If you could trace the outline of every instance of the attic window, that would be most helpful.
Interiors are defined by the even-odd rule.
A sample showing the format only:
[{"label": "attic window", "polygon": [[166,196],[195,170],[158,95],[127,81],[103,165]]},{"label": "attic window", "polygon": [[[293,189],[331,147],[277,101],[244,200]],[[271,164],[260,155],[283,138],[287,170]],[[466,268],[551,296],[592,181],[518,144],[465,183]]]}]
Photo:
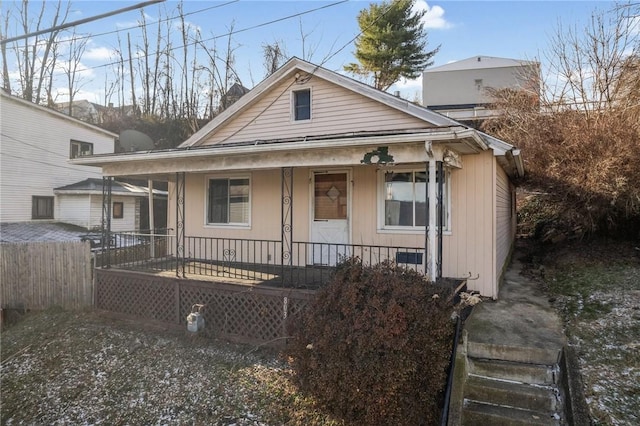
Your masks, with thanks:
[{"label": "attic window", "polygon": [[293,91],[293,115],[295,121],[302,121],[311,119],[311,89],[304,89],[304,90]]}]

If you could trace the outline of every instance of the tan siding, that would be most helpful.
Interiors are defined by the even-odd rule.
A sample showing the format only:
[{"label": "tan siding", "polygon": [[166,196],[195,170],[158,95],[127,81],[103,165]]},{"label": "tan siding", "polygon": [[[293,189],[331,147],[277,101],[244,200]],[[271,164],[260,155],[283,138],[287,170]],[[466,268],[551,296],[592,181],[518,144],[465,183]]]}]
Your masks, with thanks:
[{"label": "tan siding", "polygon": [[496,281],[500,281],[505,264],[508,259],[515,235],[515,227],[514,229],[515,219],[512,207],[512,187],[506,174],[500,166],[497,166],[496,185]]},{"label": "tan siding", "polygon": [[[451,174],[451,213],[452,229],[450,235],[445,235],[443,243],[443,275],[451,277],[461,277],[472,276],[468,283],[470,289],[477,290],[486,296],[496,297],[497,293],[495,270],[494,232],[495,220],[493,216],[494,198],[493,175],[494,157],[490,151],[481,154],[464,156],[462,169],[454,169]],[[186,222],[186,235],[191,236],[281,240],[281,170],[269,170],[251,172],[251,228],[243,229],[205,226],[205,174],[192,174],[187,177],[186,194],[187,217]],[[389,245],[409,247],[424,247],[424,233],[391,233],[378,231],[378,200],[377,167],[359,166],[351,169],[352,181],[351,240],[352,244],[375,245]],[[309,197],[311,168],[294,168],[294,212],[293,241],[309,241],[310,202]],[[169,227],[175,228],[175,190],[172,184],[169,190]]]},{"label": "tan siding", "polygon": [[492,165],[494,161],[491,151],[480,154],[465,156],[463,160],[463,169],[453,170],[451,176],[451,190],[452,194],[451,209],[452,230],[450,235],[445,236],[443,244],[443,275],[450,277],[467,277],[470,273],[472,278],[468,282],[469,289],[478,291],[485,296],[496,297],[497,291],[493,269],[494,260],[493,251],[493,231],[494,221],[492,215],[493,210]]},{"label": "tan siding", "polygon": [[[205,145],[223,142],[260,140],[360,131],[420,128],[429,125],[421,120],[381,104],[368,98],[335,85],[314,76],[309,82],[303,85],[290,86],[291,81],[285,81],[273,89],[255,104],[239,114],[228,124],[220,128],[205,141]],[[291,91],[310,87],[312,95],[312,119],[307,122],[291,122]]]}]

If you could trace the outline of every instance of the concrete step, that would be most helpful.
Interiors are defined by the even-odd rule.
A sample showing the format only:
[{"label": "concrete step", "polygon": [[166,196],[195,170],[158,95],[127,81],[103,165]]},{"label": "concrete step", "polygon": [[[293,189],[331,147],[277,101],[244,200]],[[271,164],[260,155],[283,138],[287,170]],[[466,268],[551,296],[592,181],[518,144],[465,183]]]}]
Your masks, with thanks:
[{"label": "concrete step", "polygon": [[518,362],[506,361],[491,359],[481,359],[468,357],[468,373],[474,375],[487,377],[497,379],[508,380],[531,384],[548,385],[556,385],[558,382],[557,366],[552,365],[530,364]]},{"label": "concrete step", "polygon": [[468,356],[477,358],[492,359],[497,359],[507,361],[537,364],[544,364],[553,365],[559,362],[562,352],[562,345],[522,345],[524,346],[515,345],[511,342],[506,343],[502,343],[475,341],[470,339],[467,346]]},{"label": "concrete step", "polygon": [[488,402],[492,404],[542,412],[555,412],[558,406],[558,402],[556,396],[556,390],[553,386],[533,385],[522,383],[510,382],[477,376],[470,376],[466,383],[464,395],[466,399],[481,402]]},{"label": "concrete step", "polygon": [[553,413],[544,413],[530,410],[516,409],[512,407],[504,407],[497,405],[487,404],[465,400],[462,416],[462,425],[475,426],[480,425],[503,426],[530,425],[554,425],[552,426],[560,425],[560,419],[553,417]]}]

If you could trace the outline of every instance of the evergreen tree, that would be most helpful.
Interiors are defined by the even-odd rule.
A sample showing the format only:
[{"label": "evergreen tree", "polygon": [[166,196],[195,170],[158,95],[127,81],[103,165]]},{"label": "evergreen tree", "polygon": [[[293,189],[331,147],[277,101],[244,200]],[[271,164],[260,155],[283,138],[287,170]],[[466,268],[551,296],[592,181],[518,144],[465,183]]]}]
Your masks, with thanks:
[{"label": "evergreen tree", "polygon": [[345,71],[358,75],[365,76],[373,75],[373,84],[377,89],[386,90],[401,78],[413,79],[418,77],[425,68],[434,62],[430,60],[438,51],[439,47],[431,51],[426,51],[427,39],[427,34],[421,21],[426,11],[413,11],[414,0],[392,0],[378,4],[370,4],[369,8],[361,10],[358,16],[358,23],[361,30],[361,36],[355,41],[356,49],[355,55],[360,64],[352,63],[344,67]]}]

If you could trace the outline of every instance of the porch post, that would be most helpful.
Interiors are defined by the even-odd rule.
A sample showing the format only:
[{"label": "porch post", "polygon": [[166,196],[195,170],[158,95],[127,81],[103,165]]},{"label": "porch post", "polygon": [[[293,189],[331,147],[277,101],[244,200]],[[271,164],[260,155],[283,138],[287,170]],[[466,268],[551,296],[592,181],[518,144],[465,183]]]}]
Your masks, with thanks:
[{"label": "porch post", "polygon": [[281,255],[281,270],[282,284],[285,285],[285,270],[291,271],[292,262],[293,258],[292,253],[293,219],[293,167],[283,167],[281,170]]},{"label": "porch post", "polygon": [[111,211],[112,187],[113,177],[109,176],[103,176],[102,187],[102,227],[101,232],[102,264],[102,268],[111,268],[111,263],[110,253],[111,247]]},{"label": "porch post", "polygon": [[185,278],[185,267],[186,263],[185,256],[185,180],[185,172],[177,172],[176,175],[176,259],[177,263],[176,268],[176,277],[181,278],[179,277]]},{"label": "porch post", "polygon": [[427,272],[430,280],[435,281],[437,277],[437,248],[436,239],[437,227],[436,204],[436,161],[433,157],[428,160],[427,167],[428,178],[427,187],[427,206],[428,210],[427,215],[427,256]]}]

